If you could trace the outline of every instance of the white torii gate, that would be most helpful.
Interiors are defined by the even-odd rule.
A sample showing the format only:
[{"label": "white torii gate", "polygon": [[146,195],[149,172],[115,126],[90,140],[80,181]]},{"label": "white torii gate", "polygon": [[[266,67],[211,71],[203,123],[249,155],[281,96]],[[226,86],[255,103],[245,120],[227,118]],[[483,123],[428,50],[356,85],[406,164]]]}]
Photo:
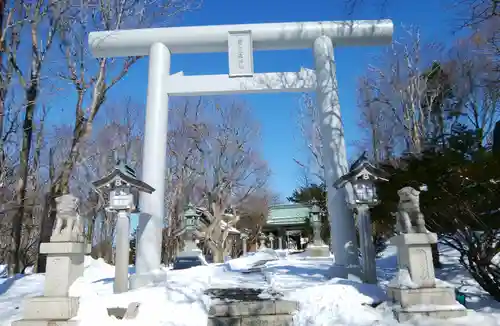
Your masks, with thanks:
[{"label": "white torii gate", "polygon": [[[328,194],[328,205],[332,247],[338,267],[345,268],[358,265],[357,250],[354,220],[346,202],[348,197],[345,190],[336,190],[332,184],[348,170],[344,135],[339,105],[334,54],[334,46],[386,45],[392,41],[393,21],[387,20],[374,21],[272,23],[260,24],[200,26],[91,32],[89,36],[90,49],[95,57],[116,57],[149,55],[149,69],[143,159],[142,179],[157,190],[152,194],[141,194],[140,200],[141,214],[139,220],[139,231],[136,264],[136,274],[132,281],[132,287],[136,288],[151,281],[160,265],[161,233],[165,211],[164,191],[167,148],[168,101],[169,95],[188,96],[245,93],[298,92],[316,90],[318,104],[321,114],[321,129],[323,140],[323,159],[325,167],[325,177]],[[278,50],[312,48],[316,70],[302,69],[298,72],[278,73],[253,73],[253,50]],[[171,55],[177,53],[204,53],[208,52],[229,52],[229,74],[219,75],[185,76],[181,73],[170,75]]]}]

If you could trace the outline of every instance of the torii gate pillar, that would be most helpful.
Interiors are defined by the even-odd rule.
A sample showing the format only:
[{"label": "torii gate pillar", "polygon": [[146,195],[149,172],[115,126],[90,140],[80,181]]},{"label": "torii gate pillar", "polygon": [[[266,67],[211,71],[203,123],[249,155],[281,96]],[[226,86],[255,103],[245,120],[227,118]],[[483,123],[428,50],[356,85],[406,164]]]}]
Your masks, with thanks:
[{"label": "torii gate pillar", "polygon": [[[323,157],[327,190],[331,240],[337,271],[346,271],[352,267],[356,270],[359,266],[354,219],[348,207],[349,197],[345,189],[336,189],[332,186],[336,180],[348,171],[345,143],[338,96],[333,46],[384,45],[392,41],[393,25],[390,20],[373,21],[276,23],[266,24],[232,25],[163,28],[92,32],[89,36],[89,44],[94,57],[144,56],[149,55],[149,69],[143,159],[142,179],[157,190],[151,194],[141,194],[140,200],[141,210],[139,225],[136,265],[136,273],[132,281],[132,287],[136,288],[154,281],[158,277],[163,278],[159,272],[161,251],[163,221],[165,216],[165,175],[167,148],[168,95],[193,96],[223,94],[275,92],[300,92],[316,90],[317,100],[321,115],[321,129],[323,140]],[[253,50],[277,50],[309,48],[313,48],[315,71],[303,69],[299,72],[253,74]],[[170,65],[171,53],[203,53],[207,52],[229,52],[230,75],[184,76],[180,74],[170,75]]]}]

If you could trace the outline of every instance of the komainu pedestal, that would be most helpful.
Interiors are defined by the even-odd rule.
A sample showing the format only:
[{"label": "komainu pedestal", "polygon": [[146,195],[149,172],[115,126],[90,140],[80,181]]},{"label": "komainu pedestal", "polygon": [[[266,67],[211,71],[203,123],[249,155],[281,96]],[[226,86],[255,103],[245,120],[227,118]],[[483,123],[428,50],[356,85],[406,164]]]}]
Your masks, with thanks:
[{"label": "komainu pedestal", "polygon": [[[69,297],[69,290],[74,281],[83,275],[84,269],[84,255],[90,252],[90,245],[86,244],[85,240],[80,231],[80,225],[75,225],[79,222],[76,211],[66,207],[60,211],[60,199],[58,202],[58,216],[62,213],[69,214],[75,214],[74,220],[76,223],[68,223],[66,228],[62,229],[56,225],[50,242],[41,244],[40,249],[40,254],[47,254],[46,273],[44,291],[43,296],[31,298],[27,299],[23,306],[23,319],[13,322],[12,326],[50,326],[54,325],[61,326],[74,326],[78,325],[78,321],[70,320],[77,315],[79,304],[79,297]],[[71,195],[64,195],[68,197],[62,199],[63,204],[76,202]],[[67,220],[73,218],[65,216],[60,220],[66,219]]]},{"label": "komainu pedestal", "polygon": [[455,300],[455,296],[454,287],[435,278],[434,267],[432,257],[431,244],[437,243],[437,235],[433,233],[409,233],[397,235],[390,240],[391,244],[397,246],[398,255],[397,255],[399,271],[395,278],[391,281],[387,289],[388,296],[391,298],[394,304],[394,312],[397,319],[401,322],[406,321],[415,316],[427,316],[437,318],[443,318],[460,317],[466,315],[466,309]]}]

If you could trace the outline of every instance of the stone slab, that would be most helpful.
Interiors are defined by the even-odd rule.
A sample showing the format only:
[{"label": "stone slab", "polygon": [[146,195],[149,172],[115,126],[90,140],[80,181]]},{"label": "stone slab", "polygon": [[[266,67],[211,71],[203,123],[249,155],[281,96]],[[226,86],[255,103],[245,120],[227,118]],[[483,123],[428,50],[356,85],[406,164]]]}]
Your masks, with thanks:
[{"label": "stone slab", "polygon": [[255,316],[233,317],[209,317],[208,321],[207,326],[289,326],[293,325],[293,315],[278,315],[265,315]]},{"label": "stone slab", "polygon": [[231,317],[248,316],[263,315],[286,314],[290,314],[298,309],[298,303],[294,301],[282,300],[270,301],[272,300],[266,300],[262,301],[240,302],[227,302],[214,304],[209,308],[209,317]]},{"label": "stone slab", "polygon": [[280,315],[284,315],[291,314],[298,310],[299,308],[298,302],[289,300],[279,300],[275,301],[275,314]]},{"label": "stone slab", "polygon": [[81,322],[78,320],[58,321],[60,320],[26,320],[22,319],[22,320],[15,321],[10,324],[13,326],[78,326]]},{"label": "stone slab", "polygon": [[123,318],[126,319],[132,319],[136,318],[139,312],[139,309],[141,304],[138,302],[131,302],[128,306],[125,314]]},{"label": "stone slab", "polygon": [[395,318],[400,322],[408,322],[414,318],[425,317],[429,317],[437,319],[443,319],[463,317],[467,315],[467,309],[461,305],[457,304],[458,305],[444,306],[426,306],[407,308],[402,308],[398,307],[393,310]]},{"label": "stone slab", "polygon": [[84,254],[72,255],[61,255],[49,254],[47,258],[46,271],[46,278],[44,284],[44,296],[51,297],[63,297],[68,296],[69,289],[76,279],[84,275]]},{"label": "stone slab", "polygon": [[239,317],[209,317],[208,319],[207,326],[241,326],[241,318]]},{"label": "stone slab", "polygon": [[51,236],[50,238],[50,242],[71,242],[84,243],[86,239],[85,238],[82,233],[68,233],[64,232],[62,233],[56,234]]},{"label": "stone slab", "polygon": [[241,322],[241,326],[289,326],[293,325],[293,315],[282,315],[276,314],[278,315],[256,316],[252,316],[242,317]]},{"label": "stone slab", "polygon": [[453,288],[445,287],[426,288],[410,289],[397,288],[389,286],[387,289],[387,296],[394,302],[396,302],[403,308],[419,305],[453,305],[457,304]]},{"label": "stone slab", "polygon": [[23,317],[24,320],[68,320],[76,316],[79,308],[79,297],[34,297],[27,299],[24,304]]},{"label": "stone slab", "polygon": [[67,255],[74,254],[86,254],[90,252],[91,248],[90,244],[88,244],[81,242],[50,242],[46,243],[42,243],[40,246],[40,253],[45,254],[63,254]]}]

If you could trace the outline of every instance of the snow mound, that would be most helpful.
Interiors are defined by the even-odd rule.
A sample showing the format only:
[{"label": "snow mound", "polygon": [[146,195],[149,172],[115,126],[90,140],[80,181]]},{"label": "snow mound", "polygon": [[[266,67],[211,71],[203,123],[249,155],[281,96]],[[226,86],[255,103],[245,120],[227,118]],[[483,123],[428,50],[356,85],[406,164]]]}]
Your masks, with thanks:
[{"label": "snow mound", "polygon": [[[294,317],[294,321],[295,325],[307,325],[326,326],[330,325],[343,326],[348,326],[381,325],[382,314],[370,306],[371,304],[385,300],[385,294],[380,288],[374,285],[364,284],[342,279],[333,279],[326,284],[309,287],[298,290],[288,294],[287,298],[298,301],[300,306],[300,310]],[[383,325],[391,325],[392,321],[385,320]],[[395,320],[393,324],[398,324]]]},{"label": "snow mound", "polygon": [[230,260],[225,263],[226,268],[230,271],[239,271],[241,272],[248,271],[252,268],[262,266],[266,263],[270,261],[274,261],[279,259],[279,257],[274,250],[266,248],[267,249],[260,250],[254,254],[250,256],[242,257]]}]

